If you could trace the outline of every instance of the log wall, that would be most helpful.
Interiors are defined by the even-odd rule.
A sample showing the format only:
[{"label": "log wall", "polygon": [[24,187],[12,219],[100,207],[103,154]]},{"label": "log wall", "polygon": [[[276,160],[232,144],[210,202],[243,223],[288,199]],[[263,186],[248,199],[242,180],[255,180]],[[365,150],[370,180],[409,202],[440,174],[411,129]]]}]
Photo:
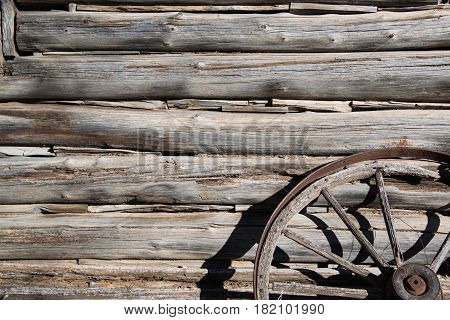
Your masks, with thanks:
[{"label": "log wall", "polygon": [[[58,298],[251,298],[252,263],[261,233],[271,213],[287,192],[306,174],[324,164],[350,154],[380,148],[407,146],[450,152],[450,18],[448,5],[429,0],[323,0],[294,2],[282,0],[88,0],[2,0],[1,15],[2,37],[0,66],[0,296],[13,299]],[[448,185],[386,178],[386,188],[394,214],[394,224],[406,260],[428,264],[449,232],[448,206],[450,198]],[[294,269],[273,269],[272,280],[278,288],[295,279],[309,292],[312,284],[322,284],[327,280],[360,285],[360,289],[350,292],[354,298],[376,298],[381,293],[367,288],[354,276],[286,238],[282,240],[275,255],[277,261]],[[307,211],[295,217],[290,228],[334,252],[362,264],[373,263],[325,200],[320,196]],[[345,184],[333,189],[334,197],[349,210],[351,219],[387,260],[393,260],[373,180]],[[438,164],[410,159],[410,163],[445,172]],[[446,295],[449,289],[448,278],[441,278]]]}]

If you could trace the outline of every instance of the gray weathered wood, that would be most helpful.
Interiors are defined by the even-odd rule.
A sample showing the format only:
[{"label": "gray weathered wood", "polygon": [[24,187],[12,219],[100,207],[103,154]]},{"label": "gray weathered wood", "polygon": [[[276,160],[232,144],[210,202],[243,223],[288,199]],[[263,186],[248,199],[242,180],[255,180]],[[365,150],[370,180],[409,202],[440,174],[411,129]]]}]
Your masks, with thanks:
[{"label": "gray weathered wood", "polygon": [[[213,263],[199,260],[102,260],[80,259],[78,265],[75,260],[5,261],[0,261],[0,272],[1,286],[0,293],[4,299],[25,298],[100,298],[136,298],[146,292],[145,298],[184,298],[195,299],[200,297],[200,292],[196,290],[187,291],[186,287],[195,287],[194,283],[208,278],[209,289],[202,289],[204,299],[206,293],[222,298],[251,298],[251,285],[253,274],[253,263],[249,261],[217,261]],[[281,291],[293,282],[301,286],[302,292],[307,295],[311,295],[319,290],[307,285],[332,283],[338,286],[346,284],[353,286],[358,285],[365,290],[365,283],[359,283],[359,279],[341,268],[319,268],[313,265],[282,263],[289,268],[271,268],[271,279],[274,287]],[[444,277],[439,277],[446,298],[449,293],[449,281]],[[370,268],[373,273],[378,269]],[[215,285],[209,281],[218,281]],[[221,288],[227,291],[222,293]]]},{"label": "gray weathered wood", "polygon": [[14,57],[18,55],[16,50],[14,41],[15,37],[15,30],[16,8],[13,0],[1,0],[1,16],[2,14],[1,23],[1,31],[3,55],[6,57]]},{"label": "gray weathered wood", "polygon": [[[197,282],[207,276],[209,281],[225,280],[229,282],[251,282],[253,274],[253,265],[251,261],[218,261],[208,264],[201,260],[104,260],[80,259],[78,265],[76,260],[68,260],[0,261],[0,279],[4,282],[35,282],[50,280],[55,284],[66,280],[70,280],[70,285],[76,286],[82,283],[91,282],[112,281],[117,285],[131,283],[136,279],[144,279],[148,281],[164,281]],[[358,279],[345,270],[332,268],[320,268],[311,264],[301,264],[285,263],[290,268],[272,268],[271,281],[295,281],[306,284],[320,283],[328,280],[332,282],[337,281],[347,281],[358,282]],[[369,268],[374,273],[377,269]],[[321,275],[315,278],[314,275]]]},{"label": "gray weathered wood", "polygon": [[314,3],[294,3],[296,2],[290,4],[290,13],[309,14],[334,14],[332,13],[341,14],[351,14],[370,13],[374,13],[378,11],[376,6],[366,6],[344,5],[341,4],[337,5],[324,4]]},{"label": "gray weathered wood", "polygon": [[[180,288],[178,284],[166,284],[166,288],[147,288],[119,287],[88,287],[80,288],[48,287],[49,281],[47,283],[37,287],[30,286],[26,284],[17,284],[14,286],[9,286],[5,287],[0,285],[0,297],[5,300],[27,300],[34,299],[38,300],[47,299],[51,300],[82,299],[129,299],[162,300],[166,299],[173,300],[189,300],[200,299],[201,295],[201,289],[193,287],[187,288]],[[223,289],[211,290],[206,289],[204,295],[207,292],[212,299],[224,299],[226,296],[226,290]]]},{"label": "gray weathered wood", "polygon": [[407,113],[400,111],[332,113],[316,113],[260,114],[242,113],[238,117],[233,113],[200,111],[175,111],[166,112],[98,107],[25,104],[9,103],[0,105],[0,145],[16,145],[39,146],[59,145],[77,147],[94,147],[132,149],[142,151],[221,154],[308,155],[345,155],[375,148],[401,146],[424,147],[437,150],[449,151],[448,137],[450,129],[450,110],[412,110]]},{"label": "gray weathered wood", "polygon": [[55,153],[50,150],[48,149],[50,148],[28,147],[0,147],[0,158],[3,157],[19,156],[32,157],[37,157],[35,156],[44,157],[54,157]]},{"label": "gray weathered wood", "polygon": [[188,51],[263,52],[321,52],[378,51],[446,48],[450,46],[450,10],[412,12],[383,12],[366,15],[348,15],[337,18],[333,15],[313,16],[299,16],[286,13],[280,14],[228,14],[172,13],[96,13],[82,12],[75,14],[68,12],[22,11],[17,14],[17,40],[18,48],[23,51],[85,51],[94,50]]},{"label": "gray weathered wood", "polygon": [[446,259],[448,255],[448,253],[450,249],[450,233],[448,233],[446,238],[442,245],[438,251],[431,264],[430,267],[433,271],[437,273],[441,265]]},{"label": "gray weathered wood", "polygon": [[439,0],[438,0],[438,4],[433,4],[420,6],[406,7],[393,7],[379,8],[379,10],[384,11],[382,10],[389,11],[400,12],[405,11],[409,11],[430,10],[445,10],[450,8],[450,6],[447,1],[447,4],[443,2],[447,0]]},{"label": "gray weathered wood", "polygon": [[92,100],[138,99],[143,100],[164,98],[171,99],[199,98],[204,99],[247,99],[270,98],[318,100],[395,100],[419,102],[448,102],[450,97],[450,51],[428,51],[424,52],[395,52],[304,54],[161,54],[133,56],[125,55],[87,56],[83,55],[30,57],[19,57],[5,64],[7,76],[0,78],[0,101],[32,99],[77,100],[81,98]]},{"label": "gray weathered wood", "polygon": [[[209,214],[172,214],[156,215],[120,213],[103,214],[91,214],[88,219],[85,214],[57,215],[8,215],[0,217],[0,259],[78,259],[82,258],[105,259],[174,259],[203,259],[212,258],[217,259],[242,258],[246,260],[253,259],[262,225],[247,223],[238,226],[240,232],[236,232],[236,225],[229,226],[219,222],[226,215],[218,213],[216,217],[219,221],[208,219]],[[410,260],[424,263],[438,251],[447,234],[438,233],[431,235],[413,231],[399,231],[397,235],[403,251],[411,250]],[[361,249],[347,230],[331,230],[308,229],[301,229],[301,235],[307,239],[314,239],[315,244],[327,250],[331,247],[341,246],[345,257],[351,261],[357,257]],[[279,247],[289,256],[291,262],[322,262],[327,261],[307,249],[303,249],[288,239],[279,241]],[[392,259],[392,252],[384,249],[390,244],[385,230],[365,231],[366,235],[374,235],[374,247],[388,260]],[[423,241],[418,241],[419,236],[427,238],[426,250],[422,251]],[[338,240],[326,237],[329,232],[334,233]],[[280,260],[284,254],[275,257]]]},{"label": "gray weathered wood", "polygon": [[2,20],[2,15],[3,17],[2,10],[2,6],[0,3],[0,73],[3,74],[3,66],[5,59],[4,60],[3,49],[3,34],[2,27],[3,29]]},{"label": "gray weathered wood", "polygon": [[[130,213],[153,212],[206,212],[212,211],[215,212],[219,211],[224,212],[232,212],[235,206],[227,205],[170,205],[158,204],[136,205],[98,205],[76,204],[58,204],[38,204],[6,205],[0,205],[0,214],[35,214],[39,213],[46,214],[73,213],[91,213],[114,212],[126,212]],[[422,220],[425,216],[421,215]]]},{"label": "gray weathered wood", "polygon": [[287,113],[289,112],[288,107],[284,106],[279,107],[273,106],[247,106],[243,107],[237,106],[223,106],[221,110],[224,112],[232,112],[259,113]]},{"label": "gray weathered wood", "polygon": [[278,293],[281,297],[284,295],[317,296],[334,297],[340,297],[356,299],[368,299],[376,297],[381,298],[382,296],[382,290],[373,288],[369,289],[341,288],[337,287],[317,286],[313,285],[301,284],[295,282],[289,283],[281,283],[275,282],[271,287],[272,291]]},{"label": "gray weathered wood", "polygon": [[[178,5],[185,4],[197,4],[202,5],[206,4],[223,5],[250,4],[256,4],[260,5],[267,4],[284,4],[296,1],[288,0],[77,0],[76,3],[99,4],[140,4],[138,5],[151,4]],[[383,7],[398,7],[422,5],[432,5],[436,4],[436,0],[313,0],[317,3],[338,4],[367,5],[373,5]],[[75,0],[17,0],[18,3],[23,4],[69,4]]]},{"label": "gray weathered wood", "polygon": [[401,110],[416,109],[427,109],[446,110],[450,109],[450,103],[425,103],[427,102],[421,103],[408,102],[388,101],[352,101],[350,104],[351,108],[356,111],[379,110],[393,110],[397,109]]},{"label": "gray weathered wood", "polygon": [[352,111],[352,107],[350,105],[350,101],[321,101],[299,100],[291,100],[273,99],[272,105],[278,107],[287,107],[290,112],[301,111],[308,111],[329,112],[348,112]]},{"label": "gray weathered wood", "polygon": [[[80,205],[60,205],[41,205],[46,211],[29,213],[17,211],[18,213],[1,214],[0,218],[5,223],[5,227],[27,223],[34,223],[36,228],[51,227],[56,227],[61,223],[66,223],[76,228],[82,228],[85,224],[89,224],[94,228],[111,227],[117,224],[125,228],[139,224],[144,228],[152,228],[161,229],[165,228],[202,230],[217,227],[263,227],[268,217],[268,213],[254,212],[229,212],[222,210],[208,211],[198,205],[194,206],[181,205],[177,212],[175,206],[171,208],[165,208],[160,205],[153,208],[149,205],[147,210],[133,211],[120,210],[93,212],[92,206]],[[394,215],[393,223],[399,232],[426,232],[436,234],[440,234],[445,238],[450,222],[450,218],[444,215],[435,213],[426,214],[419,211],[413,211],[409,214],[404,216],[397,214],[397,210],[393,210]],[[332,230],[349,231],[337,214],[331,213],[301,214],[294,217],[289,226],[290,230],[301,235],[304,230]],[[358,230],[365,232],[374,230],[384,234],[387,239],[386,228],[381,214],[356,214],[349,214],[349,218]],[[58,207],[63,209],[50,214],[53,208],[58,209]],[[364,218],[370,221],[363,223]],[[162,211],[166,209],[172,209],[172,211]],[[240,225],[244,217],[245,223]]]},{"label": "gray weathered wood", "polygon": [[115,5],[111,6],[99,5],[85,5],[81,4],[76,6],[78,11],[89,11],[112,12],[231,12],[229,11],[238,12],[245,12],[249,11],[256,12],[289,12],[289,4],[269,5],[224,5],[220,6],[216,5],[186,5],[182,6],[158,5],[145,5],[137,6],[123,5],[119,6]]},{"label": "gray weathered wood", "polygon": [[[252,168],[233,170],[207,165],[201,170],[190,170],[158,169],[159,173],[151,173],[152,166],[141,168],[125,166],[101,170],[95,166],[91,169],[82,169],[75,166],[72,170],[49,166],[22,168],[14,161],[7,166],[12,168],[1,174],[2,188],[0,188],[0,202],[7,204],[40,203],[76,203],[99,204],[154,203],[177,204],[219,204],[223,205],[246,204],[257,204],[279,193],[288,185],[290,178],[284,176],[271,174],[261,175],[253,171],[257,175],[248,175]],[[386,187],[392,199],[391,203],[394,208],[425,209],[432,208],[437,209],[445,207],[450,200],[446,189],[415,189],[410,186],[398,184]],[[377,198],[367,197],[371,187],[365,184],[350,184],[334,189],[335,196],[345,206],[378,206]],[[315,205],[326,207],[327,203],[321,196]],[[269,207],[280,199],[267,200]]]}]

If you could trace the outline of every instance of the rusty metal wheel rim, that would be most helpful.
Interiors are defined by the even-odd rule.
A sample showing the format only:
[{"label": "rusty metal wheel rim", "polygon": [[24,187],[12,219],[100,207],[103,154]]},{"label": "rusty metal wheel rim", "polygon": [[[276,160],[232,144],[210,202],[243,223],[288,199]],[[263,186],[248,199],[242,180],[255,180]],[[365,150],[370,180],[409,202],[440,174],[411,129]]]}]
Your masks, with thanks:
[{"label": "rusty metal wheel rim", "polygon": [[[411,158],[429,160],[450,164],[450,155],[445,153],[431,151],[422,149],[406,148],[394,148],[392,149],[375,150],[351,156],[329,164],[314,172],[306,178],[290,192],[280,204],[272,215],[265,229],[257,250],[254,273],[254,293],[256,299],[269,299],[269,281],[270,267],[277,242],[292,217],[320,195],[324,188],[326,192],[330,186],[335,183],[333,174],[340,169],[343,169],[341,172],[350,169],[344,169],[348,165],[373,160],[389,158],[400,158],[404,157]],[[392,164],[385,164],[373,163],[359,171],[354,173],[353,178],[362,178],[372,176],[377,176],[382,179],[383,174],[387,175],[392,174],[404,174],[409,175],[418,168],[401,168]],[[436,271],[448,251],[449,242],[448,235],[440,250],[445,252],[438,252],[431,267]],[[415,173],[423,178],[437,179],[436,173],[420,170]],[[385,261],[378,259],[374,259],[378,267],[385,270],[392,269]],[[312,194],[303,199],[303,203],[296,203],[297,196],[303,192],[308,192]],[[374,276],[366,274],[367,279],[374,284],[377,280]],[[350,270],[355,273],[364,272],[364,270]],[[396,259],[397,263],[400,258],[397,255]],[[395,258],[395,249],[393,245],[394,256]],[[316,186],[322,184],[321,188]],[[313,192],[314,188],[319,189]],[[308,201],[311,197],[312,201]],[[370,169],[370,172],[365,169]],[[392,244],[391,234],[390,239]],[[326,176],[331,173],[329,177]]]}]

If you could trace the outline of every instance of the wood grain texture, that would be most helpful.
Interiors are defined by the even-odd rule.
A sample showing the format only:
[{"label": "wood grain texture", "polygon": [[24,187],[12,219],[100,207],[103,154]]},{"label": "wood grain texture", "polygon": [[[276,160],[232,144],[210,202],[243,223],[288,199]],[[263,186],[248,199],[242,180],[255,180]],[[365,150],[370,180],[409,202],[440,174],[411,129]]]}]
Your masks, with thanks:
[{"label": "wood grain texture", "polygon": [[[37,215],[8,215],[0,217],[0,259],[78,259],[82,258],[105,259],[172,259],[176,257],[180,259],[236,259],[253,260],[257,241],[264,225],[263,221],[256,222],[249,217],[242,220],[240,214],[236,213],[210,215],[209,213],[167,214],[160,215],[156,214],[103,213],[89,215],[88,219],[85,214]],[[357,258],[365,262],[368,256],[361,257],[360,248],[349,231],[331,228],[327,231],[302,227],[299,220],[299,227],[293,222],[293,228],[298,228],[303,236],[328,250],[341,250],[345,257],[351,260]],[[408,231],[399,231],[397,235],[406,259],[413,261],[425,263],[436,253],[447,233],[434,233],[411,231],[410,227],[406,226]],[[278,253],[277,260],[281,260],[295,262],[317,263],[327,261],[321,257],[287,239],[280,239],[279,246],[284,253]],[[389,241],[386,230],[362,231],[373,240],[375,248],[390,261],[392,254],[388,248]],[[448,228],[448,221],[444,220],[440,222]],[[222,220],[230,218],[231,225]],[[426,251],[420,251],[425,245]]]},{"label": "wood grain texture", "polygon": [[87,100],[176,99],[194,98],[207,99],[262,99],[272,98],[318,100],[385,100],[423,102],[448,102],[450,95],[450,52],[444,51],[414,52],[337,53],[309,54],[195,54],[127,55],[87,56],[83,55],[63,56],[19,57],[5,64],[4,76],[0,80],[0,101],[32,99],[78,100],[82,97]]},{"label": "wood grain texture", "polygon": [[351,106],[352,110],[356,111],[379,110],[392,110],[399,109],[397,110],[420,109],[442,109],[446,110],[450,109],[450,103],[418,103],[408,102],[386,101],[352,101],[349,105]]},{"label": "wood grain texture", "polygon": [[[161,4],[168,5],[195,4],[202,5],[206,4],[223,5],[246,4],[283,4],[290,3],[290,0],[77,0],[77,3],[98,4],[137,4],[141,5],[148,4]],[[361,5],[372,5],[388,7],[397,7],[421,5],[429,5],[436,4],[436,0],[315,0],[314,3],[340,4]],[[18,3],[23,4],[69,4],[74,0],[17,0]]]},{"label": "wood grain texture", "polygon": [[286,13],[280,14],[228,14],[172,13],[108,13],[32,12],[22,11],[17,14],[17,44],[21,51],[94,51],[103,50],[178,51],[265,52],[328,52],[414,50],[446,48],[450,46],[450,10],[431,10],[414,12],[384,12],[362,15],[348,15],[337,18],[333,15],[313,16],[299,16]]},{"label": "wood grain texture", "polygon": [[[0,6],[1,4],[1,16],[2,14],[1,23],[2,50],[5,57],[14,57],[18,55],[16,50],[15,41],[15,28],[16,12],[16,8],[13,0],[2,0]],[[1,62],[2,57],[0,61]]]},{"label": "wood grain texture", "polygon": [[313,3],[297,3],[295,2],[290,5],[290,13],[307,14],[334,14],[332,13],[341,14],[351,14],[370,13],[374,13],[378,11],[378,8],[375,6],[366,6],[344,5],[340,4],[336,5],[325,4]]},{"label": "wood grain texture", "polygon": [[55,145],[83,147],[118,148],[157,152],[225,154],[300,155],[345,155],[375,148],[399,146],[413,146],[445,151],[449,151],[448,139],[450,110],[411,110],[406,114],[402,111],[349,112],[345,113],[314,113],[260,114],[242,113],[237,116],[233,113],[205,111],[152,111],[101,107],[46,105],[9,103],[0,105],[0,133],[2,137],[1,145],[49,146]]},{"label": "wood grain texture", "polygon": [[[201,281],[206,275],[209,281],[232,282],[252,282],[253,264],[249,261],[218,261],[208,264],[201,260],[108,260],[80,259],[79,262],[67,260],[19,261],[0,261],[0,280],[3,286],[7,283],[14,282],[18,283],[28,281],[41,284],[52,279],[53,284],[58,283],[67,286],[84,286],[88,282],[100,283],[108,281],[112,281],[118,284],[137,284],[134,280],[141,279],[147,281],[161,281],[196,282]],[[342,281],[352,281],[358,283],[358,278],[342,269],[326,268],[319,268],[313,265],[286,263],[289,268],[283,269],[272,268],[272,281],[296,281],[306,284],[320,283],[327,279],[335,283],[334,277]],[[306,270],[308,266],[312,270]],[[314,277],[314,273],[320,277]]]},{"label": "wood grain texture", "polygon": [[146,5],[136,6],[124,5],[120,6],[114,5],[88,5],[78,4],[76,10],[79,11],[88,11],[111,12],[185,12],[246,12],[250,11],[255,12],[289,12],[289,4],[269,5],[224,5],[220,6],[216,5],[186,5],[182,6],[160,5]]},{"label": "wood grain texture", "polygon": [[[300,158],[220,157],[165,157],[149,155],[87,156],[72,155],[63,157],[45,158],[0,158],[0,177],[2,184],[0,191],[0,202],[4,204],[31,204],[36,203],[110,205],[162,204],[241,205],[258,205],[250,211],[265,209],[267,213],[272,211],[275,204],[280,201],[279,197],[284,195],[283,189],[293,183],[292,178],[282,174],[292,168],[298,173],[306,172],[330,160],[325,158]],[[443,186],[431,184],[421,184],[419,187],[394,181],[387,186],[392,206],[396,208],[418,209],[441,208],[446,206],[450,201],[448,189]],[[335,196],[342,205],[359,207],[378,206],[378,200],[370,185],[362,183],[344,185],[333,190]],[[45,212],[68,212],[66,208],[48,210],[48,205],[43,207]],[[321,196],[314,205],[318,206],[329,206]],[[135,212],[134,208],[119,207],[110,210]],[[141,211],[146,211],[144,206]]]},{"label": "wood grain texture", "polygon": [[[0,261],[0,295],[4,299],[18,299],[54,298],[59,299],[82,298],[135,298],[140,297],[150,299],[164,298],[169,299],[194,299],[212,297],[223,299],[252,299],[251,286],[253,271],[253,263],[249,261],[211,261],[207,262],[200,260],[103,260],[81,259],[77,262],[68,260]],[[323,285],[334,284],[338,286],[348,285],[352,287],[357,286],[361,289],[367,288],[367,283],[361,282],[361,279],[340,268],[320,268],[312,264],[282,263],[288,268],[272,268],[270,280],[278,287],[291,282],[304,285],[318,284]],[[448,277],[438,276],[445,296],[448,298],[450,287]],[[198,291],[196,283],[203,280],[203,288]],[[377,273],[378,269],[370,268],[371,272]],[[379,294],[370,298],[379,298]],[[313,288],[309,287],[310,294]]]},{"label": "wood grain texture", "polygon": [[3,33],[2,28],[3,30],[2,19],[3,14],[2,11],[2,6],[0,3],[0,74],[3,74],[3,66],[5,59],[4,60],[3,49]]}]

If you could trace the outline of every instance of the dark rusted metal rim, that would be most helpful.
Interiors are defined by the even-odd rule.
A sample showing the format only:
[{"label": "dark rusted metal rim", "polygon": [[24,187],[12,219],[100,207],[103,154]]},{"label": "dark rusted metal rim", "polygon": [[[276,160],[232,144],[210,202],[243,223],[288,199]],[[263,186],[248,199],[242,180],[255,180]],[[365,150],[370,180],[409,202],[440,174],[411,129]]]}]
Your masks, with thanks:
[{"label": "dark rusted metal rim", "polygon": [[399,147],[394,148],[378,149],[359,153],[352,155],[343,158],[329,163],[321,167],[310,174],[306,177],[289,192],[278,205],[274,211],[265,227],[258,246],[255,259],[253,278],[253,286],[255,299],[258,299],[256,287],[257,281],[257,270],[261,257],[263,246],[270,232],[272,225],[284,207],[294,198],[298,195],[308,186],[315,181],[342,169],[350,165],[360,162],[394,158],[410,158],[427,160],[450,164],[450,154],[442,152],[419,148]]}]

